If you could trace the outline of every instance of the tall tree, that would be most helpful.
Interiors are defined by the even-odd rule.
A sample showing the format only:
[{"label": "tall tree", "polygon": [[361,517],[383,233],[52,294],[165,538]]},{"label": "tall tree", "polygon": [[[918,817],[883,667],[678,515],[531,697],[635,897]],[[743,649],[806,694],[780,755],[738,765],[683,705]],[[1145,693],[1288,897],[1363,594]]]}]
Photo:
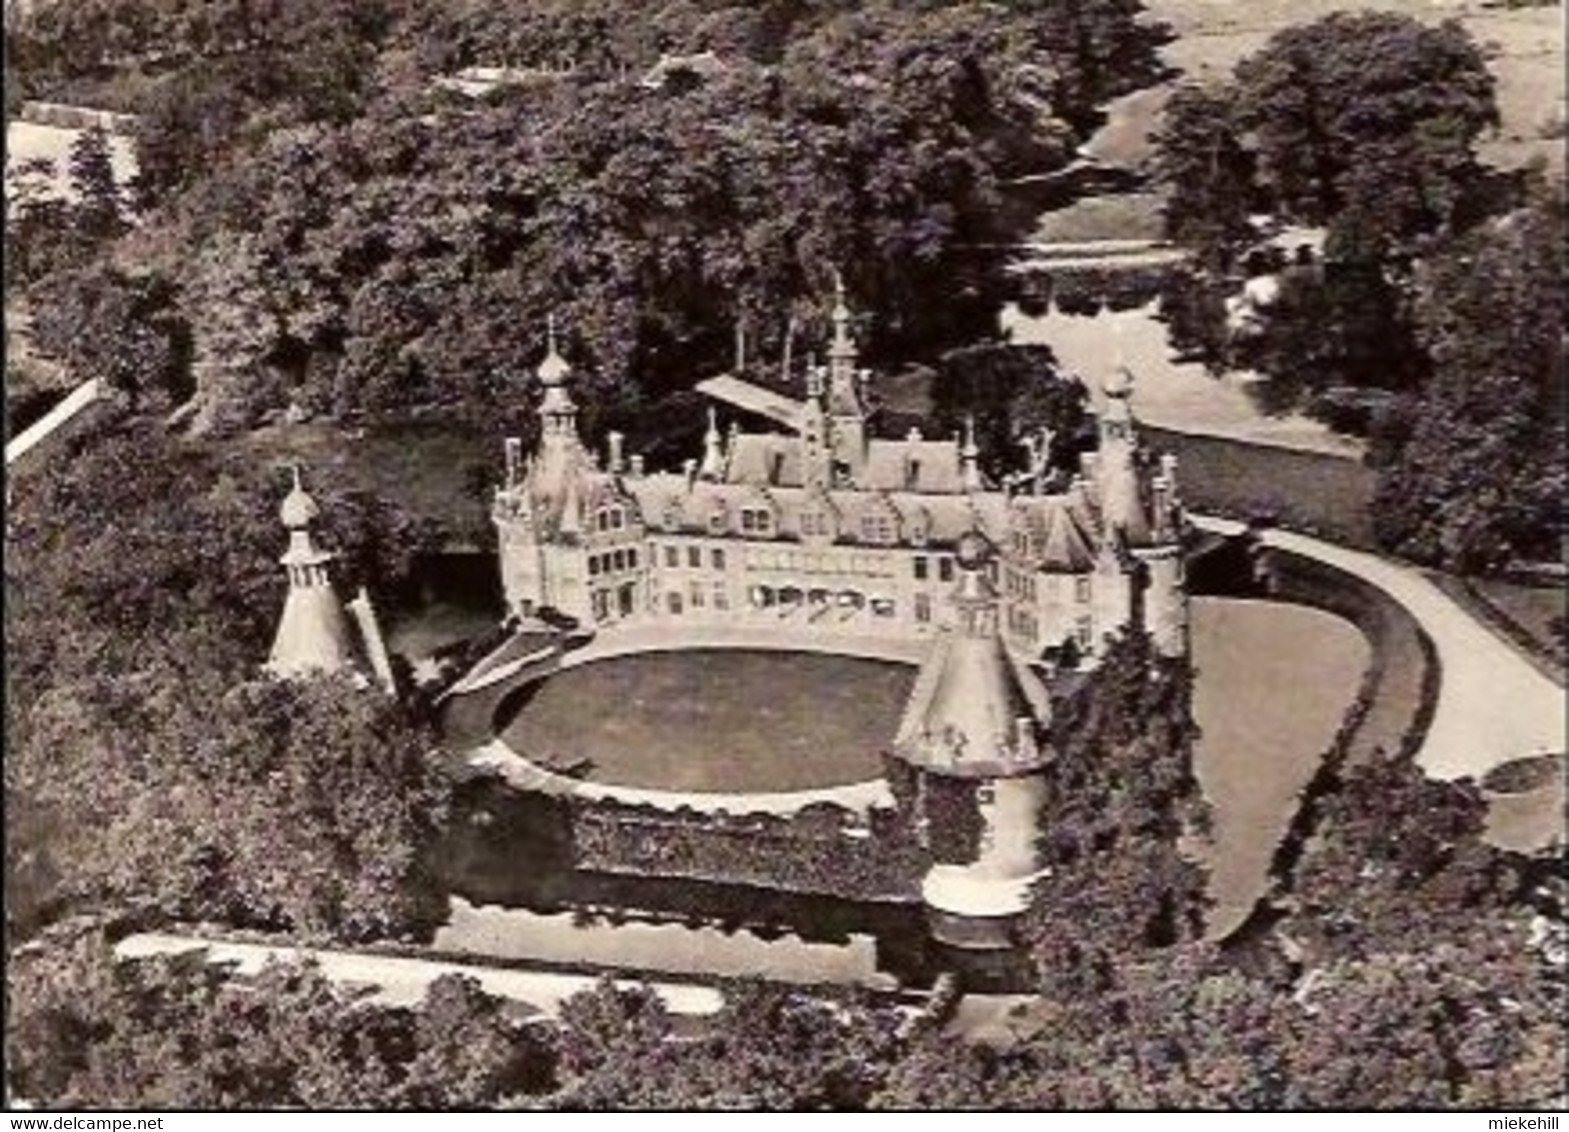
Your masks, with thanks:
[{"label": "tall tree", "polygon": [[1557,560],[1565,524],[1563,357],[1561,258],[1563,227],[1560,205],[1551,198],[1482,226],[1428,264],[1422,276],[1418,322],[1433,359],[1433,378],[1409,406],[1409,436],[1396,442],[1380,475],[1374,506],[1375,528],[1386,545],[1413,558],[1469,572],[1499,569],[1516,557]]},{"label": "tall tree", "polygon": [[1284,215],[1312,224],[1325,224],[1346,209],[1358,212],[1387,237],[1404,243],[1448,228],[1467,193],[1479,184],[1474,145],[1484,131],[1499,124],[1494,81],[1479,47],[1456,20],[1433,27],[1411,17],[1390,13],[1335,13],[1307,25],[1286,28],[1237,66],[1237,104],[1242,126],[1255,139],[1262,181]]}]

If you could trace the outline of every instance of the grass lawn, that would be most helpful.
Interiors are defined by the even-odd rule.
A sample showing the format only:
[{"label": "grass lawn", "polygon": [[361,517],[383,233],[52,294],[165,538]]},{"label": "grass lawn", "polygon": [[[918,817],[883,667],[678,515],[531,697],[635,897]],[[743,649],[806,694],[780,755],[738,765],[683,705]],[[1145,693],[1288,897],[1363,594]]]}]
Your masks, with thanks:
[{"label": "grass lawn", "polygon": [[1211,871],[1209,891],[1216,903],[1210,914],[1210,933],[1220,935],[1238,926],[1264,891],[1272,856],[1297,807],[1300,793],[1316,770],[1356,693],[1371,655],[1368,640],[1347,620],[1315,609],[1283,603],[1219,598],[1194,598],[1192,605],[1192,648],[1197,674],[1193,712],[1202,732],[1195,754],[1195,770],[1215,814],[1214,841],[1208,854]]},{"label": "grass lawn", "polygon": [[501,733],[518,752],[542,761],[592,760],[592,780],[630,786],[691,792],[788,791],[849,784],[881,775],[881,753],[890,746],[916,674],[912,667],[865,660],[808,654],[696,649],[678,653],[652,653],[590,663],[561,673],[545,682]]},{"label": "grass lawn", "polygon": [[[1563,124],[1565,99],[1565,53],[1560,6],[1513,10],[1483,10],[1478,3],[1429,0],[1252,0],[1148,0],[1150,15],[1171,25],[1178,38],[1164,49],[1162,56],[1190,81],[1214,81],[1228,76],[1237,61],[1262,47],[1272,34],[1284,27],[1312,22],[1334,11],[1371,9],[1401,13],[1432,23],[1455,17],[1488,52],[1497,87],[1502,126],[1495,137],[1483,141],[1483,159],[1503,167],[1519,167],[1539,155],[1561,181],[1565,170],[1562,138],[1543,136],[1553,122]],[[1120,108],[1124,114],[1152,119],[1161,106],[1159,100],[1135,100]]]},{"label": "grass lawn", "polygon": [[1529,637],[1536,649],[1555,660],[1560,671],[1564,668],[1565,656],[1563,639],[1554,629],[1554,621],[1562,622],[1566,615],[1566,599],[1564,590],[1558,587],[1524,585],[1499,579],[1479,578],[1470,580],[1471,588],[1496,611]]},{"label": "grass lawn", "polygon": [[1358,548],[1374,548],[1369,510],[1375,481],[1374,473],[1353,459],[1169,431],[1145,425],[1142,430],[1150,449],[1177,455],[1179,482],[1186,505],[1193,511],[1245,518],[1261,514],[1274,515],[1283,526]]},{"label": "grass lawn", "polygon": [[1163,237],[1160,213],[1162,198],[1160,194],[1143,192],[1112,194],[1084,198],[1067,207],[1043,213],[1038,225],[1029,238],[1033,243],[1074,243],[1107,240],[1155,240]]}]

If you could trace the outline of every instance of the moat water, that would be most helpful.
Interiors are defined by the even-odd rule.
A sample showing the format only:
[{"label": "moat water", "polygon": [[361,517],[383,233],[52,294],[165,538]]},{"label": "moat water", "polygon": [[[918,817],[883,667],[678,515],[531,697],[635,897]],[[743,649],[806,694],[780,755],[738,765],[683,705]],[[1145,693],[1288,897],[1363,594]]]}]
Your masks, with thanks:
[{"label": "moat water", "polygon": [[[560,812],[477,785],[463,804],[468,817],[444,849],[441,865],[455,892],[453,918],[436,942],[442,949],[506,959],[577,963],[652,972],[732,975],[750,971],[795,981],[921,986],[954,958],[932,950],[917,906],[868,904],[735,886],[578,873],[569,866]],[[1211,851],[1211,935],[1223,935],[1241,922],[1266,887],[1269,858],[1357,689],[1370,655],[1366,640],[1350,622],[1301,605],[1199,596],[1192,604],[1193,652],[1197,675],[1194,709],[1202,734],[1195,751],[1196,772],[1215,813],[1215,839]],[[631,743],[626,753],[668,760],[684,749],[721,749],[711,741],[716,728],[747,727],[748,712],[735,681],[748,674],[739,666],[725,673],[726,719],[716,720],[713,701],[684,694],[657,695],[658,745]],[[437,590],[432,607],[397,621],[393,641],[443,644],[487,623],[494,612]],[[896,719],[894,700],[876,670],[908,681],[908,669],[857,661],[869,671],[833,672],[834,693],[813,714],[848,713],[855,734],[856,681],[868,678],[868,717]],[[634,657],[592,664],[568,674],[578,680],[607,680],[611,694],[583,730],[604,740],[601,714],[626,697]],[[761,682],[777,713],[806,692],[766,679]],[[741,751],[780,725],[776,719],[736,740]],[[570,703],[545,716],[567,736]],[[688,680],[677,666],[664,682]],[[835,726],[819,717],[813,727]]]}]

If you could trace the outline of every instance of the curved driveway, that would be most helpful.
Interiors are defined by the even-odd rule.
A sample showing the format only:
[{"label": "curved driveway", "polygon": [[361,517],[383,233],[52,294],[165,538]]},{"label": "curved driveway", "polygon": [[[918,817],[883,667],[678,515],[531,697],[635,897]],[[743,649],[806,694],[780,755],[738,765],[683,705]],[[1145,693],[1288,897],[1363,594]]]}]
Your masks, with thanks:
[{"label": "curved driveway", "polygon": [[[1434,718],[1415,758],[1431,778],[1444,779],[1476,776],[1519,756],[1564,751],[1566,693],[1436,587],[1415,568],[1291,532],[1268,528],[1260,532],[1264,544],[1306,556],[1352,573],[1385,591],[1410,612],[1433,641],[1439,660],[1441,680]],[[1244,524],[1197,514],[1190,517],[1199,529],[1225,534],[1241,534]]]}]

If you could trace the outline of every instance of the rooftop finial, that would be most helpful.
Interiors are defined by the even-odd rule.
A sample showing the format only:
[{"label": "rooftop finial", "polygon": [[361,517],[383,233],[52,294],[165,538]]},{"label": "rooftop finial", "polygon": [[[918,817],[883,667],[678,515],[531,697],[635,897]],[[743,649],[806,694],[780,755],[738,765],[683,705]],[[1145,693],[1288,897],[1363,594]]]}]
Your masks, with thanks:
[{"label": "rooftop finial", "polygon": [[292,530],[302,530],[308,528],[319,515],[319,510],[314,500],[303,487],[301,465],[298,461],[291,463],[292,488],[283,501],[280,511],[280,518],[284,526]]},{"label": "rooftop finial", "polygon": [[570,372],[570,368],[559,352],[557,343],[555,315],[551,311],[547,316],[547,353],[538,370],[539,380],[545,385],[560,385]]},{"label": "rooftop finial", "polygon": [[834,304],[832,314],[832,319],[834,326],[834,346],[842,348],[850,345],[849,325],[851,320],[842,273],[835,266],[833,270],[834,288]]},{"label": "rooftop finial", "polygon": [[1127,365],[1120,340],[1113,340],[1113,364],[1111,373],[1107,376],[1102,386],[1104,393],[1110,397],[1125,398],[1131,396],[1134,380],[1131,371]]},{"label": "rooftop finial", "polygon": [[975,425],[973,413],[966,415],[964,436],[960,449],[961,466],[960,470],[963,488],[968,493],[980,492],[984,487],[978,462],[979,450],[975,436]]}]

